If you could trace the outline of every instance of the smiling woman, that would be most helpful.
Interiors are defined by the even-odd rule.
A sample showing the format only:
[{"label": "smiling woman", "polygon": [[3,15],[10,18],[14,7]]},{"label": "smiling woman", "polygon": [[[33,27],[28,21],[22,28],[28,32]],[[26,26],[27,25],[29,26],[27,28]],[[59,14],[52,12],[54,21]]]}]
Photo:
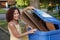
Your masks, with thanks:
[{"label": "smiling woman", "polygon": [[[20,13],[19,9],[15,7],[11,7],[7,12],[6,17],[6,19],[8,23],[8,28],[10,35],[10,40],[21,40],[21,37],[26,36],[26,35],[34,33],[36,30],[37,29],[31,29],[31,30],[24,33],[21,33],[21,24],[19,24],[19,20],[21,16]],[[28,9],[32,9],[34,7],[28,7],[23,10],[24,11]]]}]

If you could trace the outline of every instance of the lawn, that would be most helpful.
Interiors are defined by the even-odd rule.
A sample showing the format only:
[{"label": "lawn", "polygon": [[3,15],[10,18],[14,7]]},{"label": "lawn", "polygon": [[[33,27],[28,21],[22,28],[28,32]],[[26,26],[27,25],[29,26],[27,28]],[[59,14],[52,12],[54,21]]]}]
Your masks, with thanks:
[{"label": "lawn", "polygon": [[2,8],[0,8],[0,14],[3,14],[7,12],[8,11]]},{"label": "lawn", "polygon": [[0,27],[1,27],[7,30],[7,24],[6,20],[0,20]]}]

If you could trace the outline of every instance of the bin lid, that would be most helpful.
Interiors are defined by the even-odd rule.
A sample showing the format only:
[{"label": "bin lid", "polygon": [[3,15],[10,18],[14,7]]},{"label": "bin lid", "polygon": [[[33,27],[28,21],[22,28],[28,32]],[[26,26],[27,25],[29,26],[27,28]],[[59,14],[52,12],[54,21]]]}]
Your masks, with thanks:
[{"label": "bin lid", "polygon": [[40,18],[44,21],[53,23],[54,24],[60,24],[60,21],[52,16],[43,11],[38,9],[34,9],[33,12]]}]

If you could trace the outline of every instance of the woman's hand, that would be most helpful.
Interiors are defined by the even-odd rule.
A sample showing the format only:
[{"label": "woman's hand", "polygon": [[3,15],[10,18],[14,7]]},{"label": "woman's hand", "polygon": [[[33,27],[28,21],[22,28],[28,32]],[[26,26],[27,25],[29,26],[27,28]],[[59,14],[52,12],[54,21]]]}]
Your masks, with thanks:
[{"label": "woman's hand", "polygon": [[33,6],[30,6],[25,8],[24,7],[23,11],[35,9]]},{"label": "woman's hand", "polygon": [[34,6],[29,6],[29,7],[26,8],[29,9],[31,10],[36,8],[32,7]]},{"label": "woman's hand", "polygon": [[33,29],[29,31],[29,34],[34,33],[36,30],[37,32],[37,29]]}]

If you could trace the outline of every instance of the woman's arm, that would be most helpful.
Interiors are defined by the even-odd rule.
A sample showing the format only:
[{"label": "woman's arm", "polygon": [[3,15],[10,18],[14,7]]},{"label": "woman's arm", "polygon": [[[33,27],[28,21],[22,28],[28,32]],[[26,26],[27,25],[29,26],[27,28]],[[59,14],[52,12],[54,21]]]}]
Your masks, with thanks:
[{"label": "woman's arm", "polygon": [[10,26],[8,26],[10,29],[12,33],[15,37],[20,38],[23,36],[27,35],[31,33],[35,33],[33,32],[37,30],[35,29],[33,29],[29,31],[22,34],[19,34],[19,33],[15,27],[12,23],[8,24]]}]

